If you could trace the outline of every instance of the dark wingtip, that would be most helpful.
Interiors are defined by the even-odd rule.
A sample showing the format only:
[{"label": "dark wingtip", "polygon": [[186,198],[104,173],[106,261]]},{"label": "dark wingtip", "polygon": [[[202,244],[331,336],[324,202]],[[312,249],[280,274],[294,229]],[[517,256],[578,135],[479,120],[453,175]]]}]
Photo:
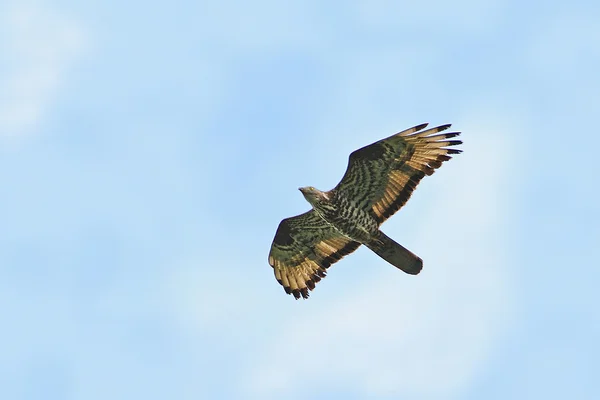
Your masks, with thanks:
[{"label": "dark wingtip", "polygon": [[418,125],[413,128],[415,131],[419,131],[423,129],[429,125],[429,123],[423,123],[419,125]]},{"label": "dark wingtip", "polygon": [[444,133],[445,139],[447,139],[452,138],[460,135],[460,132],[450,132],[445,134]]},{"label": "dark wingtip", "polygon": [[442,125],[441,125],[436,128],[439,131],[437,132],[442,131],[443,131],[451,127],[451,124],[444,124]]},{"label": "dark wingtip", "polygon": [[285,292],[294,296],[295,299],[297,300],[301,298],[308,299],[309,297],[309,289],[306,287],[299,289],[295,289],[293,290],[288,287],[284,287]]}]

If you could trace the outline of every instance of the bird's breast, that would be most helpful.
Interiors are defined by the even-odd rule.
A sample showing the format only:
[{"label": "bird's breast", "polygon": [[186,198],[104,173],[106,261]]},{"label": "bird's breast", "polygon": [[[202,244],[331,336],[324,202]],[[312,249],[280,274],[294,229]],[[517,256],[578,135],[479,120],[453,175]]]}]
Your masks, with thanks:
[{"label": "bird's breast", "polygon": [[335,202],[332,202],[318,211],[324,219],[344,235],[358,242],[365,243],[369,241],[378,231],[379,227],[377,222],[369,212],[357,206],[352,202],[345,199],[339,199]]}]

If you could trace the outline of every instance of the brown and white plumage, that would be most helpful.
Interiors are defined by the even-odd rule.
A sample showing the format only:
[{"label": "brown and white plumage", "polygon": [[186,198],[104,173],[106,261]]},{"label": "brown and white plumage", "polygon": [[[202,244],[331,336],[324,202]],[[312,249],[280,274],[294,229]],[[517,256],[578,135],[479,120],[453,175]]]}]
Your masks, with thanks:
[{"label": "brown and white plumage", "polygon": [[326,269],[331,265],[358,248],[361,244],[343,236],[334,228],[328,224],[312,210],[303,214],[282,220],[277,230],[269,256],[269,263],[274,269],[276,278],[288,294],[292,294],[297,298],[301,297],[308,298],[308,290],[314,289],[315,284],[326,276]]},{"label": "brown and white plumage", "polygon": [[310,187],[300,189],[313,207],[311,211],[281,221],[272,244],[268,263],[274,268],[275,276],[288,294],[293,294],[295,298],[308,298],[309,292],[325,274],[328,267],[364,244],[393,265],[410,274],[416,274],[422,269],[422,260],[381,232],[378,227],[405,204],[418,184],[424,176],[430,175],[454,154],[462,152],[450,147],[463,143],[450,138],[458,136],[460,132],[439,133],[449,128],[449,124],[426,130],[427,124],[422,124],[393,135],[357,150],[350,154],[347,170],[338,185],[327,193]]}]

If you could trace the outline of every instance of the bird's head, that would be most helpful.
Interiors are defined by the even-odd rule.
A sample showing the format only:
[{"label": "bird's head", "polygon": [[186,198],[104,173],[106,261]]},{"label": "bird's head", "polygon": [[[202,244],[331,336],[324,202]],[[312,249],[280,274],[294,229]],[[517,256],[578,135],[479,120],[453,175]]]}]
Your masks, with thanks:
[{"label": "bird's head", "polygon": [[326,193],[319,190],[311,186],[306,187],[302,187],[298,189],[302,192],[302,193],[307,201],[312,205],[314,205],[319,202],[329,200],[329,199]]}]

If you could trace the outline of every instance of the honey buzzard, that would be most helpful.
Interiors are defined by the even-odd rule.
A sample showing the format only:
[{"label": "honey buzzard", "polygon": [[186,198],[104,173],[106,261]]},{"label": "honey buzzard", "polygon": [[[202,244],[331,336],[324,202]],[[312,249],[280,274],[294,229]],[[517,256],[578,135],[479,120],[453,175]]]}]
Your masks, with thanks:
[{"label": "honey buzzard", "polygon": [[422,260],[417,256],[384,234],[378,227],[405,204],[418,184],[425,175],[430,175],[454,154],[459,154],[461,150],[449,147],[461,144],[461,140],[450,140],[461,132],[439,133],[449,128],[448,124],[425,130],[427,124],[421,124],[359,149],[350,154],[347,169],[342,179],[334,189],[324,192],[311,187],[304,187],[299,189],[312,207],[310,211],[281,221],[272,244],[268,260],[273,269],[277,280],[288,294],[292,294],[296,299],[307,298],[317,282],[324,278],[328,267],[354,251],[363,244],[389,263],[409,274],[417,275],[422,270]]}]

